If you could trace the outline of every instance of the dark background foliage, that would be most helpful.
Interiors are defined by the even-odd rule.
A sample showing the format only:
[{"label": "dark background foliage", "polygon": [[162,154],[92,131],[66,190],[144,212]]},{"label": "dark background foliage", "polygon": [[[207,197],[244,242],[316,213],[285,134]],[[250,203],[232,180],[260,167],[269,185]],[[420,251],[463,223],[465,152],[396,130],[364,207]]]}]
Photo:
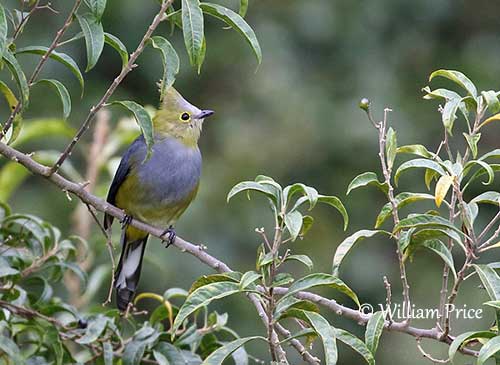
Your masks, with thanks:
[{"label": "dark background foliage", "polygon": [[[216,116],[206,124],[201,141],[204,169],[199,196],[178,224],[177,233],[184,238],[207,245],[211,253],[242,271],[253,269],[259,238],[254,232],[254,227],[267,226],[272,222],[263,198],[247,202],[242,196],[226,204],[226,194],[235,183],[263,173],[284,184],[299,181],[315,187],[322,193],[341,196],[350,214],[351,222],[348,232],[371,226],[384,200],[376,190],[355,191],[346,200],[345,193],[349,181],[361,171],[378,171],[377,138],[356,103],[363,96],[371,97],[378,116],[385,105],[393,108],[390,118],[401,144],[421,143],[435,149],[442,138],[440,117],[435,104],[422,100],[421,88],[427,84],[427,75],[439,68],[460,69],[482,89],[498,89],[500,46],[498,19],[500,4],[489,1],[345,1],[273,1],[251,0],[247,19],[259,38],[263,51],[263,63],[258,69],[250,50],[235,32],[223,29],[210,19],[207,34],[208,52],[200,75],[190,68],[179,31],[171,39],[181,58],[181,70],[175,85],[186,98],[198,106],[216,110]],[[399,298],[399,276],[394,244],[382,238],[374,238],[350,255],[341,276],[359,295],[361,301],[376,304],[386,300],[381,276],[387,274],[393,285],[395,296]],[[148,246],[140,290],[161,293],[170,287],[188,287],[196,277],[210,271],[194,259],[171,248],[166,250],[155,239]],[[66,235],[72,232],[71,216],[77,201],[69,202],[63,193],[37,178],[26,181],[9,201],[14,211],[35,214],[61,228]],[[85,96],[80,101],[77,82],[67,70],[54,62],[46,65],[44,74],[56,74],[68,87],[74,99],[73,112],[68,122],[76,128],[120,69],[118,55],[106,47],[101,62],[88,74]],[[345,236],[340,217],[331,209],[319,208],[315,210],[316,224],[306,239],[294,244],[295,251],[306,253],[315,260],[315,270],[329,273],[335,248]],[[109,1],[103,21],[106,31],[117,35],[132,50],[157,8],[153,1]],[[155,83],[161,76],[161,63],[154,50],[149,49],[139,59],[139,67],[128,76],[114,97],[157,106],[158,95]],[[429,254],[421,254],[407,268],[417,307],[437,307],[442,261]],[[381,364],[394,363],[418,364],[422,362],[412,337],[384,332],[377,357]],[[240,296],[214,305],[230,313],[230,325],[238,329],[241,335],[251,335],[263,329],[251,307]],[[41,12],[32,19],[18,43],[48,45],[63,19]],[[24,118],[57,117],[61,114],[59,100],[40,88],[33,90],[30,108]],[[95,265],[109,262],[103,240],[96,228],[91,244],[96,253]],[[56,137],[23,147],[25,151],[42,148],[61,149],[68,141]],[[82,67],[86,64],[83,39],[65,48]],[[475,284],[466,282],[458,302],[478,307],[484,298],[468,297]],[[419,171],[401,180],[401,188],[423,187]],[[493,126],[481,141],[489,151],[497,144],[498,127]],[[340,352],[341,364],[359,363],[360,359],[345,347]],[[456,326],[457,330],[484,328],[488,323],[466,321]],[[85,146],[81,146],[71,159],[78,169],[83,166]],[[104,198],[110,177],[104,170],[97,191]],[[331,317],[332,323],[363,333],[354,323]],[[70,2],[54,0],[53,7],[65,13]],[[107,280],[92,305],[98,305],[106,296]],[[428,348],[437,354],[446,352],[445,345],[433,344]],[[6,104],[1,100],[0,116],[4,121],[8,114]],[[25,56],[21,61],[27,68],[34,63],[35,57]],[[121,113],[114,109],[111,124],[117,123]],[[266,348],[259,345],[256,350],[266,355]],[[227,5],[236,8],[236,1],[226,1]],[[169,32],[167,24],[162,24],[162,32]]]}]

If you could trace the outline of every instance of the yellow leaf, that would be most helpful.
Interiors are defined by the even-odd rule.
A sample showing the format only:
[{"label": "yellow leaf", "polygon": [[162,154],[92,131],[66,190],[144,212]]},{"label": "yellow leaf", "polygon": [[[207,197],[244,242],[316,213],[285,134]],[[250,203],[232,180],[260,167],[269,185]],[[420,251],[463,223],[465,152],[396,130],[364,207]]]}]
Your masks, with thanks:
[{"label": "yellow leaf", "polygon": [[435,202],[437,207],[439,207],[444,199],[450,187],[453,182],[453,177],[448,175],[445,175],[440,177],[436,185],[435,192]]},{"label": "yellow leaf", "polygon": [[488,118],[482,122],[479,126],[479,128],[481,128],[486,125],[494,121],[500,121],[500,113],[498,113]]},{"label": "yellow leaf", "polygon": [[497,248],[500,247],[500,242],[498,242],[490,246],[488,246],[481,250],[481,251],[485,251],[491,249]]}]

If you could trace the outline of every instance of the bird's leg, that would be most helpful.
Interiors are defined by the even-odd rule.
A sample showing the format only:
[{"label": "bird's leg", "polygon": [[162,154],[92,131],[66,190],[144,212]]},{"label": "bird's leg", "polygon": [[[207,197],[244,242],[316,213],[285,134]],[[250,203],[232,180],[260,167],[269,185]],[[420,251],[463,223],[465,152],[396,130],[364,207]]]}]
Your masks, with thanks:
[{"label": "bird's leg", "polygon": [[133,218],[131,215],[127,215],[127,213],[121,221],[120,220],[122,230],[127,228],[130,224]]},{"label": "bird's leg", "polygon": [[171,225],[161,234],[162,242],[163,243],[167,242],[166,243],[166,248],[168,248],[174,242],[176,237],[176,233],[173,226]]}]

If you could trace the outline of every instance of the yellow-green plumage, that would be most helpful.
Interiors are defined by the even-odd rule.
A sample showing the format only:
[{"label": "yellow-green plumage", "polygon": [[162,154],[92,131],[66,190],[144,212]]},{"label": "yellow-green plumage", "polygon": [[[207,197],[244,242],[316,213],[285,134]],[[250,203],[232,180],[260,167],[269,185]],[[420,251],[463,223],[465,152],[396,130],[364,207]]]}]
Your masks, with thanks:
[{"label": "yellow-green plumage", "polygon": [[[107,201],[124,210],[130,216],[159,227],[168,227],[174,224],[195,197],[198,190],[201,171],[201,155],[197,145],[200,135],[204,118],[212,114],[210,110],[201,110],[187,102],[175,89],[169,88],[159,110],[154,118],[154,136],[155,142],[151,159],[145,160],[147,149],[144,139],[141,135],[131,144],[123,156],[110,188]],[[148,236],[146,233],[128,225],[122,233],[122,252],[119,264],[115,274],[115,286],[117,290],[117,302],[120,309],[124,310],[135,294],[140,274],[143,255]],[[112,221],[111,216],[105,216],[105,228],[109,227]]]}]

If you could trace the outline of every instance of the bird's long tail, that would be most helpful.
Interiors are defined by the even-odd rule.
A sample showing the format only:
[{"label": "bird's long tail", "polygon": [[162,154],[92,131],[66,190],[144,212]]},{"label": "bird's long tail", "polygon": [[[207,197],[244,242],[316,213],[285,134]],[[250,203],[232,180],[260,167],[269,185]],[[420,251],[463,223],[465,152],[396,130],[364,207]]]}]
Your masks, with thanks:
[{"label": "bird's long tail", "polygon": [[148,234],[144,237],[134,240],[127,239],[127,231],[125,228],[122,232],[121,242],[122,248],[120,259],[114,275],[114,285],[116,289],[117,306],[120,310],[125,311],[130,303],[133,299],[140,277],[142,263],[146,245],[148,238]]}]

